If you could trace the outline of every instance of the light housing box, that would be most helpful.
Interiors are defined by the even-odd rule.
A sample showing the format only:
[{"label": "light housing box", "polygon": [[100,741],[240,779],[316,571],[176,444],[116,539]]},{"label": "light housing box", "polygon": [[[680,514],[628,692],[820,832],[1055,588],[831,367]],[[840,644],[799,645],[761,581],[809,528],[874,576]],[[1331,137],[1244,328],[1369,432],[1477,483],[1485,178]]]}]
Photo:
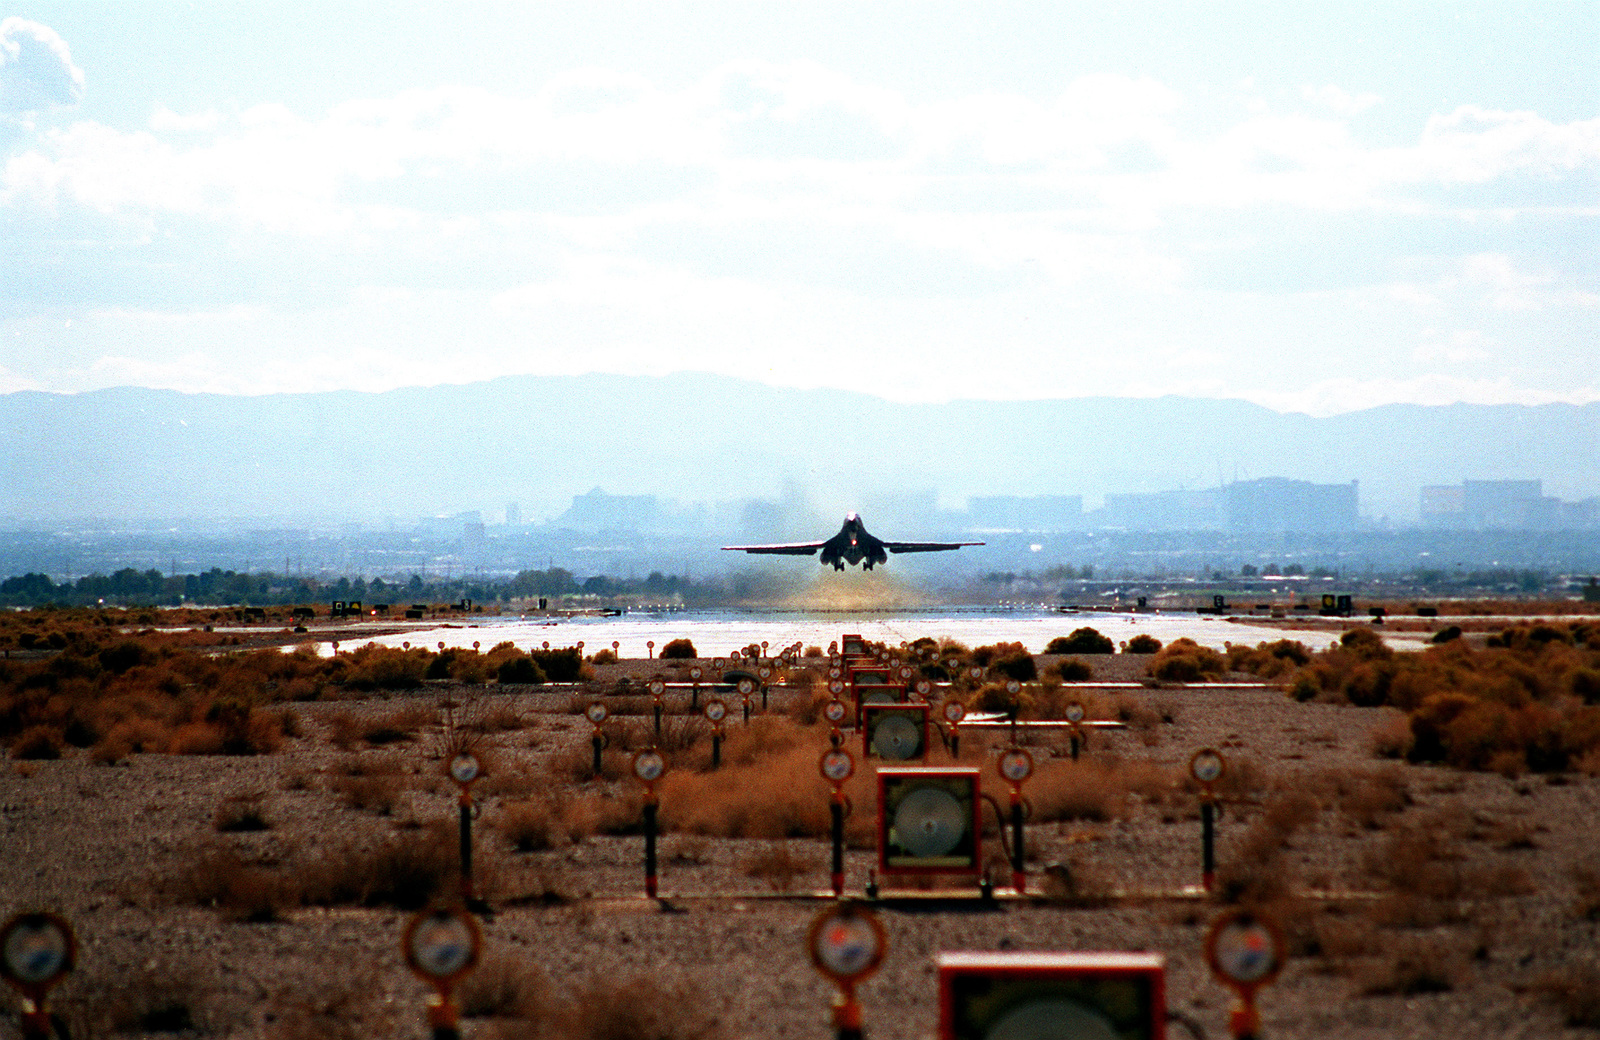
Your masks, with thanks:
[{"label": "light housing box", "polygon": [[[926,761],[929,751],[930,723],[928,704],[866,702],[861,705],[861,726],[864,759],[898,763]],[[903,688],[895,688],[903,696]]]},{"label": "light housing box", "polygon": [[1165,957],[1154,952],[991,952],[961,951],[936,954],[940,1013],[938,1039],[950,1040],[1165,1040]]},{"label": "light housing box", "polygon": [[977,875],[982,871],[980,780],[979,767],[883,766],[877,770],[878,802],[878,873],[883,877],[932,875]]}]

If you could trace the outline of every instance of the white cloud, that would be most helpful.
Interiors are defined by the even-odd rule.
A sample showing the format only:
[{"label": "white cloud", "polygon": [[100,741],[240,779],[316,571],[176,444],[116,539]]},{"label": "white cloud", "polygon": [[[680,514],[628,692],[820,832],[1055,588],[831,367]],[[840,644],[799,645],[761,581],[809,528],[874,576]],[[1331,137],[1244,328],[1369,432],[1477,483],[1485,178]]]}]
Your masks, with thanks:
[{"label": "white cloud", "polygon": [[1445,115],[1435,115],[1428,120],[1417,148],[1409,155],[1399,157],[1397,166],[1412,166],[1415,179],[1451,183],[1481,183],[1516,172],[1550,175],[1567,172],[1583,166],[1600,167],[1600,118],[1556,125],[1532,112],[1495,110],[1466,104]]},{"label": "white cloud", "polygon": [[74,64],[67,44],[53,29],[39,23],[13,16],[0,20],[0,113],[23,114],[55,105],[73,105],[81,99],[85,82],[82,71]]},{"label": "white cloud", "polygon": [[[16,362],[0,379],[97,385],[107,379],[238,391],[387,386],[530,371],[731,371],[799,386],[856,380],[893,399],[1172,392],[1243,396],[1322,411],[1379,403],[1372,395],[1535,393],[1591,381],[1592,366],[1564,382],[1541,369],[1537,391],[1483,378],[1490,343],[1509,342],[1504,323],[1539,312],[1555,369],[1579,337],[1572,314],[1598,304],[1586,275],[1518,255],[1493,237],[1519,206],[1498,199],[1471,253],[1392,231],[1419,215],[1465,221],[1478,211],[1437,200],[1450,185],[1535,172],[1553,177],[1595,162],[1597,121],[1555,124],[1533,115],[1464,108],[1430,121],[1410,147],[1372,145],[1349,119],[1376,100],[1320,86],[1279,110],[1270,102],[1217,126],[1173,88],[1150,78],[1084,75],[1048,97],[986,90],[927,102],[808,63],[733,63],[672,88],[597,67],[552,76],[525,97],[450,86],[338,104],[312,119],[281,105],[181,113],[160,109],[137,131],[81,121],[26,139],[0,169],[0,220],[84,238],[82,293],[68,308],[101,315],[76,342],[100,336],[110,360]],[[181,300],[94,296],[98,264],[153,249],[158,259],[107,278],[118,292],[153,271]],[[1274,280],[1285,256],[1370,288],[1363,294],[1325,295],[1315,278]],[[1320,241],[1322,220],[1380,228],[1376,238]],[[1594,206],[1577,184],[1540,213]],[[1419,332],[1419,326],[1484,329],[1481,343]],[[1374,377],[1315,382],[1336,359]],[[259,265],[233,280],[211,280],[215,268],[236,258]],[[978,350],[987,364],[956,387],[948,377]],[[1197,288],[1205,266],[1223,270],[1227,291]],[[207,342],[237,346],[249,360],[218,359]],[[295,299],[296,286],[327,292],[313,303]],[[1479,365],[1471,373],[1428,374],[1449,365]]]}]

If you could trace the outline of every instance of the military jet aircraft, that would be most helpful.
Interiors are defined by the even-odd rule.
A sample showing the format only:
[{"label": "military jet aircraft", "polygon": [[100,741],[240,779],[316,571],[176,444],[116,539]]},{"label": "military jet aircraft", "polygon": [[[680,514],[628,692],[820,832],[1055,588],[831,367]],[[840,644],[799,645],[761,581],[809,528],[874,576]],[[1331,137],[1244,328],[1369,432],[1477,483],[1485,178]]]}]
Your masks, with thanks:
[{"label": "military jet aircraft", "polygon": [[953,550],[965,546],[983,545],[983,542],[918,542],[884,541],[867,532],[856,513],[848,513],[839,532],[825,541],[760,545],[724,546],[723,550],[740,551],[756,554],[811,555],[821,551],[821,563],[842,571],[847,564],[860,564],[864,570],[871,570],[876,563],[887,563],[889,553],[927,552]]}]

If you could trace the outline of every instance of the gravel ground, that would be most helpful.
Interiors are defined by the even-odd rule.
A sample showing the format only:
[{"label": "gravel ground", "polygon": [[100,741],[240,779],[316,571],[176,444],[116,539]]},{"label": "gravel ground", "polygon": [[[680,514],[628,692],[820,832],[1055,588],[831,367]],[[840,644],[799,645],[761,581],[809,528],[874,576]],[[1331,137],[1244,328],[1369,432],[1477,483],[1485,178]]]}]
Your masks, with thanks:
[{"label": "gravel ground", "polygon": [[[524,724],[488,736],[498,782],[484,781],[477,834],[483,873],[496,877],[496,912],[484,923],[489,951],[536,964],[557,988],[645,977],[667,992],[685,1017],[715,1018],[724,1037],[826,1037],[830,990],[802,954],[803,932],[821,904],[806,893],[826,885],[826,843],[794,838],[782,847],[815,868],[783,893],[745,870],[772,842],[668,834],[662,839],[661,903],[642,898],[642,838],[605,835],[535,853],[514,853],[489,825],[506,803],[549,789],[552,761],[587,752],[586,695],[527,690],[514,696],[434,688],[399,698],[296,705],[302,733],[276,754],[251,758],[137,755],[124,766],[96,766],[78,751],[58,762],[6,762],[0,772],[0,911],[45,907],[68,915],[83,942],[78,968],[54,1002],[87,1029],[140,1018],[125,1006],[168,1003],[186,1009],[187,1020],[144,1016],[144,1028],[225,1036],[426,1035],[422,988],[402,967],[398,939],[407,915],[393,909],[295,908],[277,923],[240,923],[172,898],[169,884],[209,850],[230,849],[249,862],[281,865],[332,845],[367,846],[455,820],[454,790],[439,776],[442,741],[432,726],[416,740],[348,753],[329,744],[339,718],[385,717],[408,705],[431,711],[444,695],[469,699],[484,718],[510,707]],[[1196,796],[1177,781],[1194,749],[1215,745],[1230,757],[1232,780],[1217,842],[1225,876],[1250,856],[1272,856],[1270,905],[1293,934],[1296,954],[1260,1000],[1266,1037],[1553,1037],[1593,1035],[1567,1026],[1554,990],[1600,999],[1593,972],[1597,923],[1579,900],[1574,870],[1593,866],[1598,785],[1586,776],[1512,778],[1390,763],[1374,757],[1370,735],[1392,712],[1291,701],[1275,690],[1161,688],[1088,695],[1092,715],[1126,709],[1139,721],[1125,730],[1096,733],[1080,766],[1147,780],[1115,792],[1109,819],[1071,819],[1030,828],[1030,886],[1060,898],[886,900],[879,911],[891,943],[881,971],[861,989],[869,1037],[923,1040],[936,1034],[934,953],[949,950],[1154,950],[1166,955],[1168,1006],[1211,1037],[1225,1037],[1231,997],[1205,971],[1200,943],[1220,904],[1197,896],[1199,827]],[[408,788],[385,813],[353,808],[329,786],[353,755],[396,763]],[[258,797],[269,830],[219,834],[213,819],[227,800]],[[1030,738],[1037,759],[1068,770],[1064,735]],[[1095,661],[1097,679],[1133,679],[1143,661],[1115,656]],[[990,766],[999,739],[963,734],[963,760]],[[847,887],[860,892],[875,857],[870,847],[850,850]],[[650,674],[657,661],[601,667],[598,685]],[[1445,879],[1442,894],[1408,888],[1407,872],[1428,870]],[[1364,808],[1363,796],[1401,793],[1394,813]],[[636,784],[586,784],[628,798]],[[1063,871],[1079,885],[1069,899],[1060,886]],[[798,695],[775,693],[774,712]],[[809,731],[820,754],[826,730]],[[468,1019],[467,1036],[488,1028]]]}]

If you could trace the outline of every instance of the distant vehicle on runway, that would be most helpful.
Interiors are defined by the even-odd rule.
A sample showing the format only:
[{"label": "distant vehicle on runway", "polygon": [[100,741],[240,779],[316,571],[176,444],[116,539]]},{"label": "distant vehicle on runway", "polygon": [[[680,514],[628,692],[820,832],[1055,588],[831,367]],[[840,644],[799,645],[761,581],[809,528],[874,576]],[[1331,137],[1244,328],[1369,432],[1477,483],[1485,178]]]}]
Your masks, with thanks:
[{"label": "distant vehicle on runway", "polygon": [[920,542],[884,541],[868,533],[856,513],[848,513],[839,532],[825,541],[755,545],[723,546],[724,550],[745,552],[754,554],[809,555],[821,552],[821,563],[842,571],[847,564],[860,564],[864,570],[871,570],[875,564],[886,563],[890,553],[932,552],[953,550],[965,546],[976,546],[986,544],[982,542]]}]

